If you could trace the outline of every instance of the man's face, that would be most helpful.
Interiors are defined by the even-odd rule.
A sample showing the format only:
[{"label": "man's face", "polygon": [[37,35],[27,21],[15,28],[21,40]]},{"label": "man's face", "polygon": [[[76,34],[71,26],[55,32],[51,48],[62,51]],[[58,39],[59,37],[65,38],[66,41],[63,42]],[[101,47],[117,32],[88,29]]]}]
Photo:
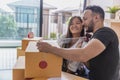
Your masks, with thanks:
[{"label": "man's face", "polygon": [[93,19],[92,12],[91,10],[85,10],[83,17],[83,24],[86,29],[86,32],[93,32],[94,28],[94,23]]}]

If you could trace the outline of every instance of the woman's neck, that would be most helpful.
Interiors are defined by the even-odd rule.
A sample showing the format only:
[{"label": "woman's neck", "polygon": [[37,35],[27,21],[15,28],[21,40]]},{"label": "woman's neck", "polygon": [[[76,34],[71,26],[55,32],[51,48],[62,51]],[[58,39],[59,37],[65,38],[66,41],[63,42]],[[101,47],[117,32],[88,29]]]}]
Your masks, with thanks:
[{"label": "woman's neck", "polygon": [[72,40],[71,38],[70,46],[72,46],[79,40],[80,34],[78,35],[73,35]]},{"label": "woman's neck", "polygon": [[80,34],[74,34],[72,35],[73,37],[74,38],[80,37]]}]

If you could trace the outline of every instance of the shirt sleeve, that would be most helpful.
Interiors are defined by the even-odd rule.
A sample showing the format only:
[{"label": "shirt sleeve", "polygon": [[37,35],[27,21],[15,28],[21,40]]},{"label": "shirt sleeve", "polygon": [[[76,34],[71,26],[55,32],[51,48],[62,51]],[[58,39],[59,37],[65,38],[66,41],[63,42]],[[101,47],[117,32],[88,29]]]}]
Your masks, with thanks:
[{"label": "shirt sleeve", "polygon": [[106,46],[108,46],[111,41],[112,43],[112,41],[114,37],[112,32],[108,30],[100,30],[94,34],[93,37],[94,39],[98,39],[99,40]]}]

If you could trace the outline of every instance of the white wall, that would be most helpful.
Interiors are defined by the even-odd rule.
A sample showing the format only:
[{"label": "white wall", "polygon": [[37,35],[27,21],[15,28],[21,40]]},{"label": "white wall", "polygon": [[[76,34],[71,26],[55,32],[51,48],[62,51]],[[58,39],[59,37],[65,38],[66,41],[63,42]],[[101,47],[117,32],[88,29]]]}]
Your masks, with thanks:
[{"label": "white wall", "polygon": [[113,4],[118,5],[120,6],[120,0],[113,0]]},{"label": "white wall", "polygon": [[106,10],[108,6],[112,6],[113,4],[113,0],[89,0],[91,6],[92,5],[97,5],[101,6],[104,10]]},{"label": "white wall", "polygon": [[[105,11],[107,11],[107,7],[110,6],[115,5],[115,1],[117,0],[88,0],[88,5],[97,5],[101,6],[104,10]],[[110,19],[110,14],[109,13],[105,13],[105,17],[106,19]],[[120,0],[118,0],[118,1],[119,1]]]}]

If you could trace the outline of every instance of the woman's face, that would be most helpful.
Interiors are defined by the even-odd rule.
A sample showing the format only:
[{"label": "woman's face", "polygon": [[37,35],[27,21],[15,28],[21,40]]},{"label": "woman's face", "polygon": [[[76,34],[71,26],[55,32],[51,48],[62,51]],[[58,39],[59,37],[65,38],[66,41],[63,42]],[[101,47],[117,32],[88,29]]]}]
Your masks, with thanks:
[{"label": "woman's face", "polygon": [[74,18],[71,23],[70,26],[70,31],[72,34],[72,35],[76,34],[74,35],[79,34],[79,36],[82,29],[82,23],[78,18]]}]

